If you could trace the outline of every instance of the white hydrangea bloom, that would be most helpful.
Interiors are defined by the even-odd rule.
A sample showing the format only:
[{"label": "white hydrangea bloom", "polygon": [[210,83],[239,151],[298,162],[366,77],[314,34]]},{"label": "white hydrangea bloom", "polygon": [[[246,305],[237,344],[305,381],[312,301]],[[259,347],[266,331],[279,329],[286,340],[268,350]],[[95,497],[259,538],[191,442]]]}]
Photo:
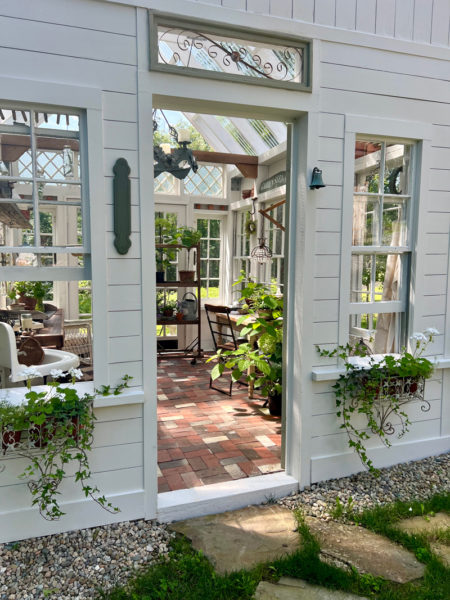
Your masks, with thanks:
[{"label": "white hydrangea bloom", "polygon": [[422,333],[418,333],[416,332],[409,338],[413,341],[420,342],[427,342],[428,340],[426,336]]}]

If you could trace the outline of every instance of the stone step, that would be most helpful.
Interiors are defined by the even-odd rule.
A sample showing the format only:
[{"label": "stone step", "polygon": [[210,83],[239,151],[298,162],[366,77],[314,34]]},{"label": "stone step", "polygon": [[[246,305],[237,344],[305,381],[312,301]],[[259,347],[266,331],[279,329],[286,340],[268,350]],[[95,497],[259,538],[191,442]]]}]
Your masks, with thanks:
[{"label": "stone step", "polygon": [[367,599],[340,591],[333,590],[310,584],[302,580],[282,577],[278,583],[274,584],[264,581],[260,582],[254,596],[255,600],[367,600]]}]

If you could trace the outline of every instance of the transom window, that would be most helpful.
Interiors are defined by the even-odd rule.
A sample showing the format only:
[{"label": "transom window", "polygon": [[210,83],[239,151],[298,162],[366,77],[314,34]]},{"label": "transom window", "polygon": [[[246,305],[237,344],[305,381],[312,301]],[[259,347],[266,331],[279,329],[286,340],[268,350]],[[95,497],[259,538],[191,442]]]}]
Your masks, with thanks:
[{"label": "transom window", "polygon": [[309,43],[296,39],[278,39],[271,36],[246,31],[229,29],[187,20],[180,21],[150,13],[151,65],[151,69],[183,73],[191,73],[197,76],[226,80],[243,80],[247,82],[279,87],[309,89]]},{"label": "transom window", "polygon": [[355,344],[362,342],[375,353],[397,352],[406,339],[406,321],[411,251],[411,222],[413,145],[399,141],[357,139],[355,147],[352,252],[350,303],[350,343]]},{"label": "transom window", "polygon": [[197,173],[191,171],[181,182],[168,172],[161,173],[154,181],[154,189],[155,193],[185,196],[208,197],[223,198],[225,194],[224,183],[224,169],[223,165],[213,164],[215,165],[200,164]]}]

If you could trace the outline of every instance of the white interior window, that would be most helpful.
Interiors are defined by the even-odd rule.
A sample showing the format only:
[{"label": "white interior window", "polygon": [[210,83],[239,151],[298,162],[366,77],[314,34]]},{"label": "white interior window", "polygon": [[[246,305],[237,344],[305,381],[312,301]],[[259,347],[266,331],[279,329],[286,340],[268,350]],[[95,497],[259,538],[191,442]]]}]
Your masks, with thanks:
[{"label": "white interior window", "polygon": [[363,343],[374,353],[398,352],[406,339],[406,322],[411,254],[411,237],[413,145],[399,141],[357,139],[355,146],[355,157],[350,308],[349,340],[351,344]]}]

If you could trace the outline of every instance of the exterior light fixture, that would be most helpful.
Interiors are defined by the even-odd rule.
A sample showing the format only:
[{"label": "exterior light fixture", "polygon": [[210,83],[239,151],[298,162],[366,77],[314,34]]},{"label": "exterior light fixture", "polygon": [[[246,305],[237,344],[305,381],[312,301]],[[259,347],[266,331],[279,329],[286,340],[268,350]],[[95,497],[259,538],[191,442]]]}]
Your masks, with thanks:
[{"label": "exterior light fixture", "polygon": [[[187,146],[191,143],[189,129],[180,129],[179,132],[172,126],[168,122],[163,111],[160,111],[168,125],[170,134],[178,147],[173,149],[169,143],[158,145],[154,145],[154,174],[155,178],[165,171],[171,174],[181,180],[185,178],[191,169],[196,173],[198,169],[198,165],[192,152]],[[158,127],[154,110],[153,117],[153,132],[157,131]],[[189,166],[183,166],[187,163]]]},{"label": "exterior light fixture", "polygon": [[311,188],[309,189],[317,189],[321,188],[326,187],[323,181],[322,176],[322,170],[316,167],[314,167],[312,174],[311,182],[309,187]]}]

